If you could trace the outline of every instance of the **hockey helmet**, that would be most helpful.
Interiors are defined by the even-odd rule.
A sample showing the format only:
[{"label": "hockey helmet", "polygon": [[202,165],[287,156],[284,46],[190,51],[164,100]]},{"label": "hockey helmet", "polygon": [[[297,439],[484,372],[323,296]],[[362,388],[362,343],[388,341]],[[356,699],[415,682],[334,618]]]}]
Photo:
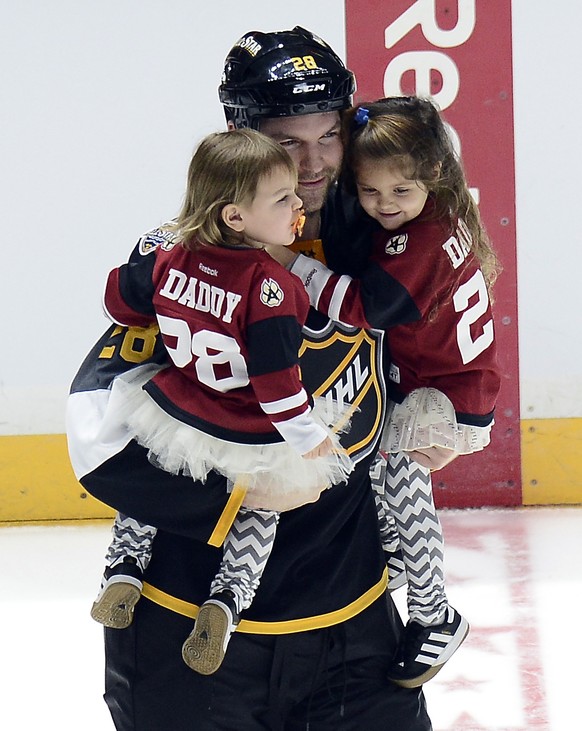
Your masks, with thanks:
[{"label": "hockey helmet", "polygon": [[260,118],[301,115],[341,110],[351,106],[355,86],[355,78],[330,46],[317,36],[297,25],[293,30],[267,33],[256,31],[248,32],[233,46],[226,59],[218,96],[224,106],[226,119],[237,127],[250,127],[258,129]]}]

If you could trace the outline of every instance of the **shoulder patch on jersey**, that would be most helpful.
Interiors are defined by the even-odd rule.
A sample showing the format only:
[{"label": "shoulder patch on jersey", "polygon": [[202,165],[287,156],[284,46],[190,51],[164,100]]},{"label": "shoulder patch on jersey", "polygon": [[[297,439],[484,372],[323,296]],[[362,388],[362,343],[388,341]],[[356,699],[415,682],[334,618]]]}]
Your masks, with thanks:
[{"label": "shoulder patch on jersey", "polygon": [[154,251],[158,246],[165,250],[171,250],[179,240],[178,233],[159,227],[146,233],[139,239],[138,244],[140,254],[146,255]]},{"label": "shoulder patch on jersey", "polygon": [[260,299],[262,303],[269,307],[277,307],[284,301],[284,292],[274,278],[264,279],[261,286]]},{"label": "shoulder patch on jersey", "polygon": [[385,252],[390,255],[394,255],[399,254],[405,251],[407,244],[408,238],[408,234],[399,234],[399,235],[391,237],[388,241],[385,246]]}]

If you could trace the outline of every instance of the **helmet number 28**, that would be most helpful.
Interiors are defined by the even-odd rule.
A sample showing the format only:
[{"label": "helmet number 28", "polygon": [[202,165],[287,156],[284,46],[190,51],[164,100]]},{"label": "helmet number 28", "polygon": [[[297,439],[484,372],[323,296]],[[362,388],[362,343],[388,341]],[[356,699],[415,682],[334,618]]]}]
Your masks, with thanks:
[{"label": "helmet number 28", "polygon": [[293,64],[295,71],[302,71],[316,69],[318,68],[317,64],[315,60],[311,55],[300,57],[292,57],[291,61]]}]

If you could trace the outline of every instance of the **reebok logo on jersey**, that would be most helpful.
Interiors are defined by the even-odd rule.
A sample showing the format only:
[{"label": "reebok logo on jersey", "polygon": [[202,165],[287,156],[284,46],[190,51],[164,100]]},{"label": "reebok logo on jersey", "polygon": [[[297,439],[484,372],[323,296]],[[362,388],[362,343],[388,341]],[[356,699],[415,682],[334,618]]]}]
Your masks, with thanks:
[{"label": "reebok logo on jersey", "polygon": [[260,299],[262,303],[269,307],[277,307],[283,302],[284,296],[284,292],[273,278],[263,280],[261,288]]},{"label": "reebok logo on jersey", "polygon": [[399,254],[405,251],[407,243],[408,238],[408,234],[400,234],[389,239],[385,246],[385,253],[390,255],[394,255]]},{"label": "reebok logo on jersey", "polygon": [[201,263],[199,265],[199,269],[205,273],[211,276],[216,277],[218,276],[218,272],[217,269],[214,269],[207,266]]},{"label": "reebok logo on jersey", "polygon": [[305,288],[309,287],[314,275],[317,273],[317,269],[313,268],[308,274],[305,280],[304,284]]}]

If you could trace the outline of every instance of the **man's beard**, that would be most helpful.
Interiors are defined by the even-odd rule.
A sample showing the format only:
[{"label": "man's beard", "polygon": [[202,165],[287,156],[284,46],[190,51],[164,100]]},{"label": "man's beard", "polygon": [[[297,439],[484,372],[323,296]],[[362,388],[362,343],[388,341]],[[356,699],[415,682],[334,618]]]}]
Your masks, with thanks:
[{"label": "man's beard", "polygon": [[303,207],[307,215],[319,212],[323,206],[326,200],[328,192],[331,186],[337,178],[337,172],[330,169],[325,171],[325,176],[327,179],[326,184],[314,190],[306,189],[300,183],[296,192],[303,201]]}]

